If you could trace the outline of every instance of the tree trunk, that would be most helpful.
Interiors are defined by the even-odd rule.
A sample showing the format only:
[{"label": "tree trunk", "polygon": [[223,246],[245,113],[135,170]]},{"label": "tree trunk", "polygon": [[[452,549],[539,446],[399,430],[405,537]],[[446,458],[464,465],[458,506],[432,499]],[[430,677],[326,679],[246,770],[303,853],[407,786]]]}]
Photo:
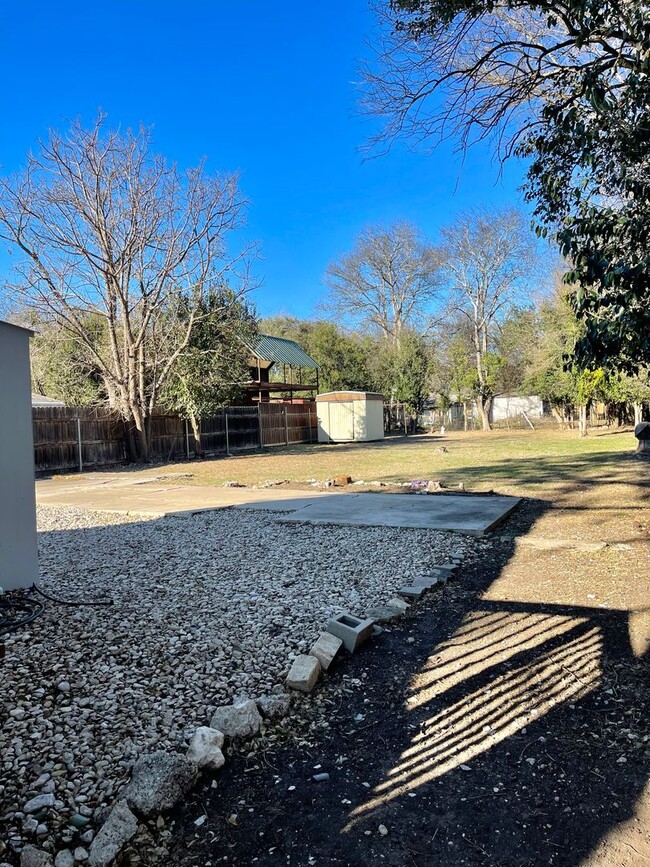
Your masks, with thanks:
[{"label": "tree trunk", "polygon": [[634,411],[634,421],[635,427],[643,421],[643,403],[633,403]]},{"label": "tree trunk", "polygon": [[552,415],[556,420],[560,428],[563,429],[566,425],[566,419],[559,410],[556,406],[552,405],[551,410]]},{"label": "tree trunk", "polygon": [[466,433],[468,429],[467,410],[467,402],[463,400],[463,414],[464,430]]},{"label": "tree trunk", "polygon": [[481,395],[478,402],[482,423],[482,427],[484,431],[491,430],[492,428],[490,420],[490,412],[492,401],[492,396],[485,397]]},{"label": "tree trunk", "polygon": [[138,455],[138,459],[143,462],[148,462],[150,455],[148,426],[142,412],[139,407],[133,406],[131,410],[132,420],[135,429],[135,433]]},{"label": "tree trunk", "polygon": [[195,456],[200,457],[202,453],[201,443],[201,439],[200,422],[193,413],[190,416],[190,421],[192,428],[194,439],[194,446]]},{"label": "tree trunk", "polygon": [[588,433],[587,427],[588,423],[588,404],[582,404],[579,408],[579,437],[586,437]]}]

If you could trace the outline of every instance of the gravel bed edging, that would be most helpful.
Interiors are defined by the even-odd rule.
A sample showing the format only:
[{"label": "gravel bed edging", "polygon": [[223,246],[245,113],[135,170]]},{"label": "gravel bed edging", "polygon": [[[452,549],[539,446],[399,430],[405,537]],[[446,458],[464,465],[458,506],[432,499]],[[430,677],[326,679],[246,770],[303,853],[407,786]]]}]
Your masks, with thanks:
[{"label": "gravel bed edging", "polygon": [[[24,860],[24,867],[34,867],[34,865],[47,864],[53,863],[58,867],[63,867],[87,860],[91,867],[105,867],[112,862],[118,855],[124,844],[134,837],[138,829],[136,812],[131,812],[131,816],[125,815],[120,816],[116,814],[118,806],[123,814],[125,809],[129,810],[131,806],[124,808],[124,799],[121,793],[117,801],[110,813],[106,816],[106,807],[103,808],[102,818],[103,822],[100,829],[95,836],[94,831],[90,834],[84,832],[87,837],[87,842],[90,843],[90,852],[86,851],[83,847],[76,847],[73,852],[70,848],[61,850],[57,853],[56,860],[52,862],[53,853],[51,848],[49,853],[43,849],[38,849],[32,845],[24,847],[24,856],[21,860],[21,866]],[[220,752],[220,748],[223,743],[223,737],[220,744],[213,741],[212,745],[213,751],[211,755],[207,760],[201,753],[201,758],[188,764],[192,764],[197,772],[190,774],[192,784],[195,781],[198,773],[198,768],[200,763],[206,768],[214,770],[224,762],[219,763],[219,758],[214,749]],[[386,608],[391,610],[395,617],[399,617],[410,607],[396,596],[386,602],[380,601]],[[258,700],[260,703],[266,701],[266,711],[269,712],[269,701],[279,701],[281,697],[287,696],[281,690],[278,684],[276,684],[271,695],[261,696]],[[317,675],[310,687],[312,688],[321,671],[321,666],[317,661],[317,657],[313,654],[306,653],[302,654],[291,653],[289,659],[290,665],[302,656],[313,660],[317,666]],[[214,715],[210,726],[199,726],[194,732],[190,739],[190,751],[194,758],[197,756],[196,749],[192,752],[192,739],[199,729],[208,729],[217,734],[217,742],[221,733],[218,729],[214,727]],[[427,564],[415,575],[414,583],[417,587],[418,578],[421,581],[426,578],[427,573]],[[363,531],[374,530],[376,528],[344,528],[343,535],[348,535],[358,533],[360,529]],[[452,558],[452,564],[447,564],[450,566],[461,561],[464,555],[463,551],[459,551],[450,553],[458,555]],[[123,839],[121,843],[116,843],[115,834],[109,832],[114,832],[116,827],[120,830]],[[430,589],[438,584],[444,584],[446,580],[442,580],[430,582],[425,589]],[[170,751],[169,746],[164,749],[157,751],[157,754],[163,754],[178,755]],[[170,801],[166,801],[162,811],[169,809],[172,805]],[[114,853],[109,859],[106,854],[106,846]],[[178,798],[182,797],[187,790],[180,787]],[[429,569],[435,571],[436,563],[428,562]],[[149,754],[145,753],[138,762],[133,770],[135,776],[135,771],[143,757],[144,759]],[[131,523],[131,519],[121,522],[120,526]],[[325,530],[330,532],[334,529],[343,530],[339,528],[326,527]],[[82,817],[87,818],[82,811],[83,807],[83,802],[79,812]],[[61,690],[66,682],[62,680],[58,685]],[[251,731],[249,736],[254,736],[259,728]],[[449,534],[440,534],[432,533],[433,536],[449,536]],[[399,584],[402,579],[398,578],[393,582]],[[386,528],[382,528],[382,534],[386,534]],[[276,719],[282,716],[282,712],[276,715]],[[260,724],[263,717],[258,715]],[[416,531],[419,535],[423,535],[422,531]],[[239,738],[237,742],[241,743],[243,739]],[[357,606],[362,600],[357,599]],[[388,588],[386,588],[386,594],[381,595],[389,594]],[[233,736],[233,740],[237,740],[237,736]],[[133,824],[135,820],[135,830],[133,830]],[[389,595],[393,594],[392,588]],[[340,606],[334,606],[337,608],[340,610]],[[121,818],[121,824],[117,821]],[[221,758],[225,761],[222,753]],[[130,784],[127,783],[126,790]],[[391,609],[391,602],[394,604]],[[285,712],[289,709],[286,706]],[[192,729],[192,724],[188,728]],[[116,834],[118,838],[121,834]],[[84,824],[90,825],[90,822]],[[398,604],[402,601],[402,605]],[[267,715],[266,719],[270,719]]]}]

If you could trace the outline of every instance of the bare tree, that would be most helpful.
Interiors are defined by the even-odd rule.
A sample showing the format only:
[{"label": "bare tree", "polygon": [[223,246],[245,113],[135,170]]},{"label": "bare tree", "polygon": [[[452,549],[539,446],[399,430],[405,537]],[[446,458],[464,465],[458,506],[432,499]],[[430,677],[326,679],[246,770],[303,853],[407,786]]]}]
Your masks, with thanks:
[{"label": "bare tree", "polygon": [[551,102],[569,106],[584,94],[581,84],[589,78],[602,82],[614,99],[629,69],[633,69],[643,47],[635,35],[636,11],[628,3],[608,4],[601,14],[589,14],[584,6],[571,0],[497,0],[489,3],[447,2],[430,3],[425,0],[381,0],[375,3],[379,25],[375,59],[364,69],[365,89],[362,103],[366,111],[385,120],[385,127],[374,143],[389,141],[403,133],[430,144],[450,135],[462,146],[495,134],[503,157],[511,153],[523,136],[540,122],[542,105]]},{"label": "bare tree", "polygon": [[326,277],[331,293],[327,306],[340,320],[353,327],[367,327],[398,346],[404,331],[407,327],[424,334],[431,326],[430,315],[440,281],[435,249],[423,239],[417,229],[408,223],[402,222],[386,227],[370,227],[361,232],[352,251],[328,266]]},{"label": "bare tree", "polygon": [[[53,319],[86,349],[102,378],[111,403],[134,428],[140,457],[146,460],[149,452],[149,421],[161,391],[174,366],[187,347],[207,289],[233,275],[244,292],[247,286],[244,254],[229,256],[226,245],[227,235],[241,224],[245,203],[239,191],[235,175],[209,176],[201,165],[184,173],[150,150],[150,133],[143,128],[125,133],[105,130],[105,116],[101,114],[92,128],[85,129],[76,121],[66,137],[52,131],[37,155],[30,154],[23,174],[0,180],[0,234],[18,252],[15,278],[7,288],[22,308],[33,308],[42,320]],[[104,339],[97,340],[97,317],[105,323]]]},{"label": "bare tree", "polygon": [[450,316],[457,316],[468,323],[471,334],[478,385],[478,405],[484,430],[490,430],[490,412],[494,391],[494,379],[499,360],[496,356],[495,349],[498,328],[514,303],[539,288],[535,283],[535,248],[533,238],[520,211],[507,209],[496,213],[485,210],[474,210],[463,215],[451,226],[441,230],[442,243],[439,249],[440,264],[447,276],[449,298],[448,303]]}]

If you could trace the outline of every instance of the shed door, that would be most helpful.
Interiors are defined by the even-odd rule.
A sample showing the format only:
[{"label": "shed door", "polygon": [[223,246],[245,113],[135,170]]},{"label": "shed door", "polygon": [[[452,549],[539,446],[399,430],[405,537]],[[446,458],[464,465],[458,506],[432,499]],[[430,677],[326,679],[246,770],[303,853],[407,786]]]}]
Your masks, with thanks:
[{"label": "shed door", "polygon": [[329,417],[330,437],[335,441],[351,441],[355,439],[354,420],[354,402],[350,401],[348,402],[332,402],[328,404],[329,412]]}]

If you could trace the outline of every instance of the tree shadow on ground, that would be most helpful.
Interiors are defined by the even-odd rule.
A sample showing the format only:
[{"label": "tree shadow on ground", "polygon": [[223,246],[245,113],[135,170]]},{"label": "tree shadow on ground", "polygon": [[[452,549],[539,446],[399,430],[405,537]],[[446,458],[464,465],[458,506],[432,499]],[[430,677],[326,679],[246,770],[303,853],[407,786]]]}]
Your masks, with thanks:
[{"label": "tree shadow on ground", "polygon": [[[326,728],[304,725],[284,747],[269,743],[259,752],[237,755],[212,785],[209,780],[177,816],[180,826],[170,863],[182,867],[223,861],[233,865],[364,865],[378,863],[395,867],[431,867],[435,865],[572,866],[588,863],[605,837],[634,817],[649,777],[642,750],[646,728],[644,660],[635,655],[629,640],[629,612],[595,607],[485,598],[514,554],[514,541],[494,546],[489,556],[463,568],[461,577],[351,659],[343,660],[314,699],[305,699],[305,708],[325,720]],[[597,864],[630,865],[644,863],[638,838],[631,838]],[[516,523],[526,533],[545,510],[545,503],[529,502]],[[310,779],[318,770],[330,773],[329,781],[318,785]],[[193,823],[200,814],[208,817],[200,832]]]}]

